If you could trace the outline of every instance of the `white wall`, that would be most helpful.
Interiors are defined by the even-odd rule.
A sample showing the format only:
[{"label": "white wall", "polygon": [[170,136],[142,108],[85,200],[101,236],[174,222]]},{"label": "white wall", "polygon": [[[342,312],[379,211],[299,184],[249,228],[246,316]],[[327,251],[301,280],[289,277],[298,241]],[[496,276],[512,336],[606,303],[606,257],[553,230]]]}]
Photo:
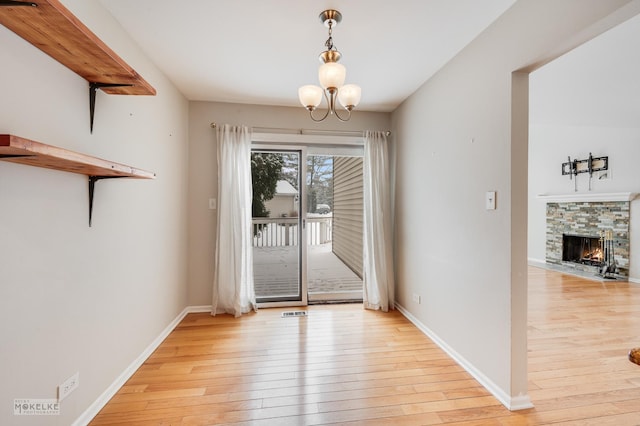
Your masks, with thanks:
[{"label": "white wall", "polygon": [[[187,143],[188,103],[130,40],[97,1],[66,0],[67,7],[158,90],[155,97],[114,96],[98,93],[94,134],[89,134],[88,83],[0,25],[0,131],[156,172],[157,180],[117,179],[97,182],[93,227],[88,227],[87,177],[77,174],[0,162],[0,404],[0,425],[69,425],[78,418],[186,306]],[[79,370],[81,386],[61,403],[61,416],[13,417],[13,398],[56,398],[56,386]]]},{"label": "white wall", "polygon": [[[614,16],[607,16],[627,1],[570,0],[562,1],[520,0],[498,20],[392,114],[392,128],[396,143],[396,245],[398,302],[427,329],[443,341],[508,407],[527,406],[526,341],[526,302],[527,88],[527,74],[511,75],[516,70],[534,68],[602,31],[635,11],[625,10]],[[497,211],[485,211],[485,191],[497,191]],[[421,305],[412,301],[413,293],[421,295]]]},{"label": "white wall", "polygon": [[215,252],[216,211],[208,209],[208,198],[217,198],[217,160],[215,131],[210,126],[211,122],[258,127],[293,129],[358,130],[388,130],[390,125],[390,114],[355,111],[350,121],[345,123],[330,118],[321,123],[313,123],[304,108],[276,107],[210,102],[190,102],[189,123],[190,144],[189,159],[189,305],[210,305],[212,300],[213,264]]},{"label": "white wall", "polygon": [[[599,179],[599,173],[592,180],[592,193],[621,192],[640,192],[640,169],[636,163],[640,155],[640,126],[637,119],[640,109],[640,87],[637,83],[637,77],[640,72],[640,53],[637,48],[637,41],[640,37],[640,16],[637,16],[557,59],[531,74],[530,84],[531,96],[531,116],[529,156],[529,237],[528,258],[534,262],[545,262],[546,203],[535,197],[540,194],[573,194],[576,181],[561,175],[561,164],[570,158],[587,159],[590,152],[595,156],[608,156],[610,164],[606,179]],[[630,279],[640,281],[640,200],[631,203],[631,222]],[[578,193],[589,193],[589,178],[584,173],[577,178]]]}]

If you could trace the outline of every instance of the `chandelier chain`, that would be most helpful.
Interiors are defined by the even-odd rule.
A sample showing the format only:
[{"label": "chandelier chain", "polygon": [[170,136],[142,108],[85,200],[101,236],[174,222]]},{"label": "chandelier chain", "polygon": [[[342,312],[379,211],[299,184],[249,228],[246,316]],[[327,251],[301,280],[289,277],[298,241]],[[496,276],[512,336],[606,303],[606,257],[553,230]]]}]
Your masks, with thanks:
[{"label": "chandelier chain", "polygon": [[333,43],[332,32],[332,21],[329,21],[328,24],[329,30],[328,32],[329,36],[326,42],[325,41],[325,46],[326,46],[328,50],[336,50],[336,49]]}]

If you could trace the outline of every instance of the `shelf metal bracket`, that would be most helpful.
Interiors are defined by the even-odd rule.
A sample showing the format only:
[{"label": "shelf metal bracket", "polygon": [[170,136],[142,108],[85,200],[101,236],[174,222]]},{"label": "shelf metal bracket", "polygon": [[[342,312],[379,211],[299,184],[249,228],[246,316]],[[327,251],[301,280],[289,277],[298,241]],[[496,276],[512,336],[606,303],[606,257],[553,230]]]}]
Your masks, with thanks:
[{"label": "shelf metal bracket", "polygon": [[93,130],[94,116],[95,112],[96,94],[99,89],[107,88],[128,87],[135,86],[132,84],[104,83],[98,83],[90,82],[89,85],[90,107],[90,128],[91,134]]},{"label": "shelf metal bracket", "polygon": [[18,6],[22,6],[37,7],[37,3],[33,2],[28,2],[13,0],[0,0],[0,6],[14,7]]},{"label": "shelf metal bracket", "polygon": [[20,158],[29,157],[33,157],[33,155],[17,154],[0,154],[0,159]]},{"label": "shelf metal bracket", "polygon": [[89,192],[89,228],[92,224],[92,217],[93,207],[95,188],[95,183],[100,180],[104,179],[108,179],[125,178],[129,176],[92,176],[88,176]]}]

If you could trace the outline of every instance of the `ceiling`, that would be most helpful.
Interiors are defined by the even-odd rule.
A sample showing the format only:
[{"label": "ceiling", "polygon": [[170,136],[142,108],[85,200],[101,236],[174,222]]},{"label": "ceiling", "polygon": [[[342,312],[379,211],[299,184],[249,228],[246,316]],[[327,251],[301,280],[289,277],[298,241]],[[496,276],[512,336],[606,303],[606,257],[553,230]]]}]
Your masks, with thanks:
[{"label": "ceiling", "polygon": [[333,30],[334,43],[342,54],[341,63],[347,67],[347,82],[362,86],[362,101],[358,110],[389,112],[393,110],[513,4],[515,0],[339,0],[135,0],[100,0],[150,58],[189,100],[230,102],[266,105],[298,106],[297,88],[305,84],[317,84],[318,54],[324,50],[328,32],[317,16],[325,9],[338,9],[343,15],[342,23]]},{"label": "ceiling", "polygon": [[640,51],[637,44],[640,39],[640,15],[637,15],[566,54],[532,73],[530,79],[530,104],[531,122],[536,124],[634,128],[639,127],[640,109]]}]

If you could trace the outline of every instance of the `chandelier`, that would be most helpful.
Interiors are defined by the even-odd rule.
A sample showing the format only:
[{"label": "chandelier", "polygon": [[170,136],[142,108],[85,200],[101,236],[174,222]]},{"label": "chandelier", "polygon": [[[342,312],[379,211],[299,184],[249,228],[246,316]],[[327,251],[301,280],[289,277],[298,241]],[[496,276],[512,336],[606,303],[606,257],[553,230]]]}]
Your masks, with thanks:
[{"label": "chandelier", "polygon": [[[319,80],[322,87],[314,85],[306,85],[299,88],[298,93],[301,104],[309,111],[311,119],[317,122],[325,120],[330,114],[335,116],[342,121],[348,121],[351,116],[351,111],[360,103],[361,93],[361,88],[353,84],[344,85],[346,74],[346,68],[338,62],[342,56],[333,43],[332,32],[334,27],[343,19],[339,11],[330,9],[322,12],[319,16],[320,20],[328,27],[328,38],[325,43],[326,50],[319,55],[319,59],[322,63],[319,68]],[[320,118],[314,117],[313,112],[321,102],[323,95],[328,105],[327,113]],[[348,113],[345,117],[341,117],[336,110],[336,98]]]}]

